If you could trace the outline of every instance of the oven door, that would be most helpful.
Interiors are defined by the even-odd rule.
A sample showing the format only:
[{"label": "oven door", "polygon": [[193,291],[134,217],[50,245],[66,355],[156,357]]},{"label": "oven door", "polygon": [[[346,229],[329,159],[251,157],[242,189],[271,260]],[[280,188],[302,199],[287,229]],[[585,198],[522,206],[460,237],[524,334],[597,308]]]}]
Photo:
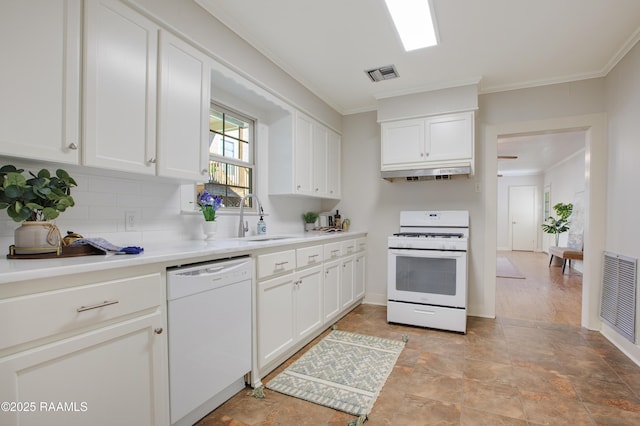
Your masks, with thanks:
[{"label": "oven door", "polygon": [[466,308],[467,294],[467,253],[460,251],[447,251],[412,249],[397,249],[389,248],[388,253],[388,300],[460,308]]}]

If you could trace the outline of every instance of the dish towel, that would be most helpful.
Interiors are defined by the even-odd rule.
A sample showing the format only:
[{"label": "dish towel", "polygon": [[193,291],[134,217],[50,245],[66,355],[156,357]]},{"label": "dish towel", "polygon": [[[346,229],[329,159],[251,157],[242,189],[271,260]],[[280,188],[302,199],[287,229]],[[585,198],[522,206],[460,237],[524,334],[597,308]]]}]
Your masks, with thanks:
[{"label": "dish towel", "polygon": [[96,248],[105,252],[113,253],[118,254],[138,254],[143,252],[145,250],[141,247],[133,246],[120,247],[113,244],[103,238],[81,238],[71,242],[70,246],[86,245],[90,245]]}]

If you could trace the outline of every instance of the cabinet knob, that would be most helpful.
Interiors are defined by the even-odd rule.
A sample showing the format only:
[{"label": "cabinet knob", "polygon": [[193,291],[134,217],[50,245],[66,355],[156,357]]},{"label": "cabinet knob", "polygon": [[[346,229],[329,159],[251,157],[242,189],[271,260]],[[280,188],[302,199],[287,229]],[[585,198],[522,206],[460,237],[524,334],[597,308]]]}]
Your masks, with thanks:
[{"label": "cabinet knob", "polygon": [[154,333],[157,334],[162,334],[163,332],[163,328],[159,327],[161,328],[158,328],[154,329]]},{"label": "cabinet knob", "polygon": [[423,157],[424,157],[424,153],[420,153],[420,156]]},{"label": "cabinet knob", "polygon": [[77,150],[78,148],[78,146],[74,143],[73,142],[68,145],[69,150],[70,149],[73,150]]},{"label": "cabinet knob", "polygon": [[297,185],[297,190],[300,190],[301,186],[302,185]]},{"label": "cabinet knob", "polygon": [[156,163],[156,159],[154,158],[150,158],[148,161],[149,163],[154,164]]}]

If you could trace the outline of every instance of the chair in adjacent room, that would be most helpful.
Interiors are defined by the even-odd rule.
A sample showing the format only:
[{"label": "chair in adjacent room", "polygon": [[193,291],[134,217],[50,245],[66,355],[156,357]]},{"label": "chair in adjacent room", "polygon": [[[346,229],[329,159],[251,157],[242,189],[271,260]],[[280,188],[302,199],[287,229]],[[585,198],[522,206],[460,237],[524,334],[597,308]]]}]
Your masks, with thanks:
[{"label": "chair in adjacent room", "polygon": [[569,269],[571,269],[571,262],[574,260],[583,260],[583,237],[581,233],[573,233],[569,229],[569,235],[568,242],[566,247],[551,246],[549,249],[550,258],[549,263],[549,267],[551,266],[554,256],[563,260],[562,269],[562,274],[564,274],[567,262],[569,263]]}]

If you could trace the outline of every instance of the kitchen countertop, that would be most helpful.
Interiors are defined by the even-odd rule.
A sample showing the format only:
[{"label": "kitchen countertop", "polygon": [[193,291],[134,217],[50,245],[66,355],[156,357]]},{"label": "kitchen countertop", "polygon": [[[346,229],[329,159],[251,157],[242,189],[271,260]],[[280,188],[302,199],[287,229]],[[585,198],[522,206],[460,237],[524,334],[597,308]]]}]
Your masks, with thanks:
[{"label": "kitchen countertop", "polygon": [[[143,253],[136,255],[120,255],[114,254],[46,259],[0,259],[0,284],[79,273],[92,272],[110,269],[162,263],[166,266],[179,265],[192,259],[209,256],[213,259],[231,256],[249,255],[259,250],[316,241],[321,242],[335,239],[354,238],[366,235],[366,231],[350,231],[333,233],[311,232],[300,234],[290,234],[255,236],[244,238],[221,239],[210,242],[199,240],[180,241],[163,244],[145,245]],[[288,238],[263,241],[249,241],[258,238],[271,238],[284,236]]]}]

